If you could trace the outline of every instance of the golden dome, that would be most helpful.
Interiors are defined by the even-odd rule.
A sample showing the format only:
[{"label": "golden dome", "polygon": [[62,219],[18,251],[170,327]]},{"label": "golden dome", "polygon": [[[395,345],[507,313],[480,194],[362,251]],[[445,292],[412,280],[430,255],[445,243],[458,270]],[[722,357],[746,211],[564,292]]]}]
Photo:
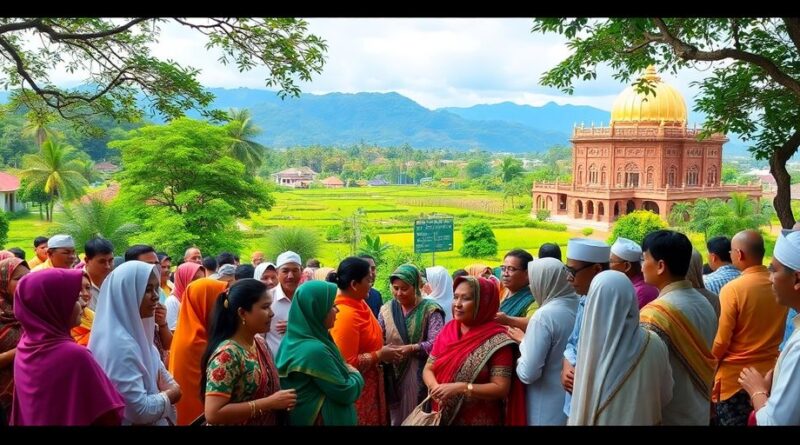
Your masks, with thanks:
[{"label": "golden dome", "polygon": [[650,94],[638,93],[633,86],[629,86],[618,96],[613,105],[611,113],[611,122],[616,123],[649,123],[684,126],[687,119],[687,107],[681,94],[673,87],[663,82],[656,72],[655,67],[651,65],[646,70],[644,78],[650,80],[656,96]]}]

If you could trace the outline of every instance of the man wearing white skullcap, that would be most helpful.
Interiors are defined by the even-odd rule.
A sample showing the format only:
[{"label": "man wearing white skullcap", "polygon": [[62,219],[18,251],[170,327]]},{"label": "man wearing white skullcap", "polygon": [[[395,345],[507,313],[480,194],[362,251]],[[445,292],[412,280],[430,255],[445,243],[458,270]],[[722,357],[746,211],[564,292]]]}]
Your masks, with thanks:
[{"label": "man wearing white skullcap", "polygon": [[60,268],[69,269],[75,264],[77,259],[75,249],[75,243],[71,236],[63,234],[59,234],[52,237],[48,240],[48,248],[47,252],[48,258],[45,262],[34,268],[31,272],[52,268]]},{"label": "man wearing white skullcap", "polygon": [[280,254],[277,258],[275,268],[277,271],[278,285],[271,290],[273,297],[271,308],[274,314],[271,323],[270,329],[266,335],[266,340],[268,345],[274,356],[276,354],[287,328],[288,315],[294,293],[299,285],[302,271],[302,264],[301,257],[296,253],[292,251],[287,251]]},{"label": "man wearing white skullcap", "polygon": [[658,289],[651,285],[645,283],[641,268],[642,250],[639,244],[632,240],[620,236],[611,247],[610,252],[610,268],[623,273],[630,279],[634,287],[640,309],[658,296]]},{"label": "man wearing white skullcap", "polygon": [[565,399],[564,412],[568,417],[571,409],[571,396],[574,379],[574,372],[578,355],[577,348],[585,303],[585,297],[594,277],[601,272],[609,269],[610,248],[606,243],[596,240],[581,238],[573,238],[568,241],[565,268],[568,274],[568,279],[575,289],[577,294],[581,296],[578,307],[572,333],[569,338],[563,356],[561,381],[567,393]]},{"label": "man wearing white skullcap", "polygon": [[[800,322],[800,317],[795,316],[792,322],[796,329],[785,345],[777,361],[774,371],[770,371],[764,376],[754,368],[745,368],[740,375],[739,382],[751,398],[757,425],[800,425],[800,367],[797,362],[800,358],[800,331],[796,330]],[[787,235],[780,235],[776,243],[770,267],[772,287],[779,304],[790,307],[797,311],[800,307],[800,232],[792,232]]]},{"label": "man wearing white skullcap", "polygon": [[670,364],[674,381],[672,399],[663,409],[663,425],[709,425],[711,396],[717,362],[711,350],[718,325],[718,318],[712,304],[685,278],[690,266],[693,248],[688,238],[682,233],[666,230],[658,230],[648,234],[641,243],[644,256],[642,268],[646,282],[660,289],[659,297],[640,310],[640,322],[642,326],[658,334],[668,347]]}]

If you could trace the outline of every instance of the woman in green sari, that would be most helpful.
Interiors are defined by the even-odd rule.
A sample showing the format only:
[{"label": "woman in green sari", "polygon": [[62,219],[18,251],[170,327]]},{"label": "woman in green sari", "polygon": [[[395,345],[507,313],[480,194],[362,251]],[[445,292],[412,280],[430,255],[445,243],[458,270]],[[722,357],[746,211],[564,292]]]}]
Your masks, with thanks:
[{"label": "woman in green sari", "polygon": [[335,284],[319,281],[310,281],[301,285],[294,294],[287,324],[287,330],[276,355],[276,363],[282,388],[295,388],[297,395],[297,405],[289,414],[290,425],[357,425],[355,405],[364,385],[364,380],[357,370],[346,363],[328,331],[333,326],[337,310],[334,303],[337,292]]},{"label": "woman in green sari", "polygon": [[401,425],[403,421],[411,412],[427,395],[427,388],[422,380],[422,372],[436,338],[444,325],[445,314],[442,307],[434,300],[422,298],[420,290],[421,285],[420,272],[414,265],[405,264],[398,267],[389,278],[391,290],[394,298],[382,306],[379,315],[379,323],[383,331],[385,344],[401,347],[402,359],[390,365],[385,365],[386,391],[387,400],[392,425]]}]

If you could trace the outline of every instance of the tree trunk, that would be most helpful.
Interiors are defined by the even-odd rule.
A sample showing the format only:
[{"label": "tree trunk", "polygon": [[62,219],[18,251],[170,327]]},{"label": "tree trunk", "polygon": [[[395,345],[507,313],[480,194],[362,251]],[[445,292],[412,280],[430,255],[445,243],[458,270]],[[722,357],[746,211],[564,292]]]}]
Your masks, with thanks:
[{"label": "tree trunk", "polygon": [[775,149],[769,159],[770,171],[775,179],[777,187],[777,192],[773,202],[773,206],[784,230],[785,229],[791,229],[796,221],[791,208],[791,178],[786,168],[787,161],[797,152],[798,146],[800,146],[800,130],[798,130],[781,146]]}]

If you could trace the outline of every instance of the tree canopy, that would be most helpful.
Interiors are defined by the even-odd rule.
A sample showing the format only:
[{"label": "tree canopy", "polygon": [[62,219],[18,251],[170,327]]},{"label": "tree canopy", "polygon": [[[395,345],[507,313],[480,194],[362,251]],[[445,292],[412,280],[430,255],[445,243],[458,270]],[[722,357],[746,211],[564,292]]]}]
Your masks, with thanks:
[{"label": "tree canopy", "polygon": [[[224,119],[224,113],[206,110],[214,97],[197,81],[198,69],[153,56],[151,45],[158,41],[162,23],[175,22],[196,32],[206,39],[206,49],[217,48],[222,54],[218,61],[224,65],[234,64],[241,73],[263,65],[269,71],[264,80],[267,87],[277,87],[282,96],[299,94],[298,80],[309,81],[314,73],[321,73],[327,46],[324,40],[308,32],[306,21],[294,18],[209,18],[199,19],[177,18],[0,18],[0,86],[14,90],[12,101],[31,110],[45,123],[50,112],[75,122],[95,114],[105,114],[122,121],[137,121],[143,114],[137,102],[140,93],[151,110],[166,118],[180,117],[186,109],[195,108],[206,112],[219,119]],[[76,88],[62,88],[51,83],[50,74],[58,69],[81,75],[85,82]]]},{"label": "tree canopy", "polygon": [[[652,64],[676,74],[680,69],[698,69],[708,73],[704,80],[695,83],[700,89],[693,110],[707,114],[703,127],[703,134],[734,132],[753,142],[751,150],[758,159],[769,159],[771,171],[778,185],[774,206],[783,226],[789,228],[796,222],[790,208],[789,177],[785,164],[800,145],[800,18],[622,18],[600,19],[576,18],[535,18],[532,32],[553,32],[567,36],[570,55],[542,76],[541,83],[572,94],[574,81],[596,79],[598,65],[609,66],[614,72],[614,78],[626,82]],[[648,81],[639,78],[636,85],[640,92],[651,93],[652,89]]]}]

